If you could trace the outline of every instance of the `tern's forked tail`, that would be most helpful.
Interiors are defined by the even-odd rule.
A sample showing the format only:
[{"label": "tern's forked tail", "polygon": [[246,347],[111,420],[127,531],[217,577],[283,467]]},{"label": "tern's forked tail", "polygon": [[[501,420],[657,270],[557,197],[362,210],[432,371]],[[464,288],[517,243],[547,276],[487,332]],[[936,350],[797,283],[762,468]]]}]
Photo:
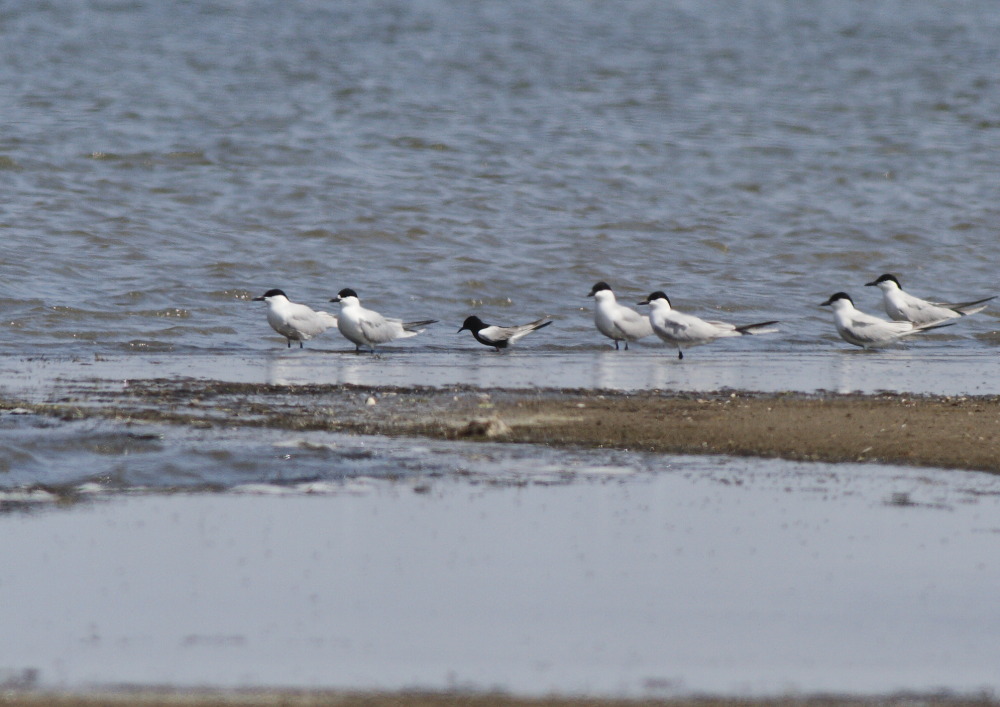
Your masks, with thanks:
[{"label": "tern's forked tail", "polygon": [[780,331],[776,328],[766,328],[778,323],[779,323],[779,320],[774,320],[763,322],[736,327],[736,331],[746,335],[752,335],[769,333],[773,333]]},{"label": "tern's forked tail", "polygon": [[986,303],[997,298],[993,296],[977,300],[961,303],[952,303],[941,305],[956,312],[962,316],[966,316],[980,312],[987,306]]},{"label": "tern's forked tail", "polygon": [[945,327],[952,326],[958,322],[952,321],[947,321],[945,322],[934,322],[924,325],[915,325],[912,331],[906,333],[919,333]]},{"label": "tern's forked tail", "polygon": [[402,324],[404,331],[415,333],[419,333],[424,330],[421,328],[437,322],[439,320],[420,320],[422,321],[406,322]]}]

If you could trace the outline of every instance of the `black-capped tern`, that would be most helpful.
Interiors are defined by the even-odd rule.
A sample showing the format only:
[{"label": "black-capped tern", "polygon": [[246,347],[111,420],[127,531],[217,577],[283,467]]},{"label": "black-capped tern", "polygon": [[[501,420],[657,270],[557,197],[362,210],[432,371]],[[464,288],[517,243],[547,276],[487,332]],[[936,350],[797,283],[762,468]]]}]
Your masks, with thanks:
[{"label": "black-capped tern", "polygon": [[324,311],[316,311],[305,305],[291,302],[281,289],[270,289],[261,296],[252,298],[252,301],[264,301],[267,305],[267,321],[275,331],[285,337],[289,348],[293,340],[299,342],[301,349],[304,341],[309,340],[330,328],[337,325],[338,321],[337,317]]},{"label": "black-capped tern", "polygon": [[819,306],[832,306],[835,325],[840,336],[849,343],[867,349],[882,348],[897,342],[901,338],[926,331],[951,325],[955,322],[919,324],[907,321],[888,321],[868,314],[856,309],[850,296],[844,292],[837,292]]},{"label": "black-capped tern", "polygon": [[438,320],[426,320],[410,322],[385,317],[377,312],[362,307],[358,295],[354,290],[345,288],[329,301],[341,303],[341,312],[337,319],[337,325],[340,333],[356,345],[356,350],[360,351],[362,346],[368,346],[374,354],[376,346],[390,342],[396,339],[412,337],[423,331],[423,327],[436,322]]},{"label": "black-capped tern", "polygon": [[588,295],[595,297],[595,324],[599,332],[615,341],[616,351],[621,340],[625,343],[625,350],[628,350],[628,343],[651,335],[653,331],[648,317],[617,303],[614,293],[606,282],[601,281],[595,284]]},{"label": "black-capped tern", "polygon": [[936,323],[977,313],[985,309],[986,303],[996,298],[995,296],[962,303],[937,303],[918,298],[902,290],[898,278],[891,274],[884,274],[875,280],[866,284],[866,286],[876,286],[881,290],[883,297],[883,305],[890,318],[896,321],[907,321],[920,325]]},{"label": "black-capped tern", "polygon": [[475,339],[486,346],[493,346],[497,352],[516,342],[528,334],[549,325],[553,322],[546,318],[539,319],[528,324],[509,326],[489,325],[483,322],[478,316],[473,315],[466,318],[458,332],[466,330],[471,331]]},{"label": "black-capped tern", "polygon": [[654,333],[663,341],[678,348],[678,359],[684,359],[683,349],[709,343],[721,338],[768,333],[772,333],[778,330],[770,327],[779,322],[775,320],[739,326],[725,322],[706,320],[674,310],[667,295],[661,291],[655,291],[638,304],[651,306],[649,318]]}]

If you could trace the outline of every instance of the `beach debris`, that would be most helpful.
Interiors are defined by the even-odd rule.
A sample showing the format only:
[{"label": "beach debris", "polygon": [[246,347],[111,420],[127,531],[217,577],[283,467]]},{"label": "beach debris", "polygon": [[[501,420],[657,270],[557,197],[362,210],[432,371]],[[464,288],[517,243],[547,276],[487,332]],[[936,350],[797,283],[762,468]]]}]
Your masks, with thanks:
[{"label": "beach debris", "polygon": [[478,418],[470,420],[466,425],[459,429],[458,434],[459,437],[484,437],[492,439],[510,434],[512,431],[509,425],[497,417],[485,418],[487,419]]}]

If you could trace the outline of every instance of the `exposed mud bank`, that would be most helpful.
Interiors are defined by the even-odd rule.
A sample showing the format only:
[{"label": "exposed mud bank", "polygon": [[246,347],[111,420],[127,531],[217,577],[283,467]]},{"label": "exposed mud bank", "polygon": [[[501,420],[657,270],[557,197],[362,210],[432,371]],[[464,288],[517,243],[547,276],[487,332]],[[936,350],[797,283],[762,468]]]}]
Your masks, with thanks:
[{"label": "exposed mud bank", "polygon": [[470,439],[618,448],[671,453],[701,453],[753,456],[829,462],[862,461],[1000,472],[1000,398],[993,396],[958,397],[893,394],[769,394],[727,391],[703,394],[652,391],[635,394],[569,390],[510,391],[467,388],[371,387],[340,385],[287,386],[182,380],[147,380],[112,390],[105,385],[81,386],[51,402],[28,404],[9,399],[1,405],[72,420],[95,415],[133,423],[162,422],[200,427],[239,426]]}]

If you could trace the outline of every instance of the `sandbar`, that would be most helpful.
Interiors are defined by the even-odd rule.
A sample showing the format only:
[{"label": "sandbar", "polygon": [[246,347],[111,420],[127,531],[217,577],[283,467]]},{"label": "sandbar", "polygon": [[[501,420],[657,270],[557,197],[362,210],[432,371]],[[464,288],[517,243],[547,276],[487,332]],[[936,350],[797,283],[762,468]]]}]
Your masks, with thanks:
[{"label": "sandbar", "polygon": [[379,387],[348,385],[284,385],[162,379],[130,382],[126,388],[83,387],[47,402],[0,401],[0,407],[16,407],[69,420],[95,416],[131,423],[154,422],[205,427],[241,426],[395,435],[621,449],[676,454],[715,454],[826,462],[867,462],[1000,472],[1000,396],[952,396],[903,394],[769,393],[724,390],[712,393],[645,391],[637,393],[554,389],[514,390],[461,387]]}]

